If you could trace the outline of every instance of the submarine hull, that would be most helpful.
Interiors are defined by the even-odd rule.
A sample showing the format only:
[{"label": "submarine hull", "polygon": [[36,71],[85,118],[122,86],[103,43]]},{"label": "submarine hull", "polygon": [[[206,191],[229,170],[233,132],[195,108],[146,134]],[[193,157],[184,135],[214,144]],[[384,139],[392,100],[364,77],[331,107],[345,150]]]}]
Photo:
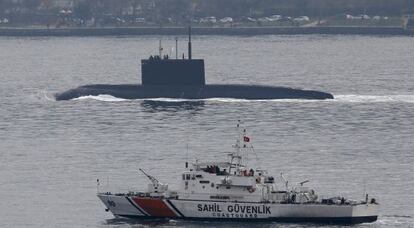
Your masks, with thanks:
[{"label": "submarine hull", "polygon": [[185,85],[181,86],[163,85],[109,85],[97,84],[83,86],[61,93],[55,94],[56,100],[69,100],[84,96],[110,95],[116,97],[126,99],[139,99],[162,98],[195,99],[222,98],[247,99],[251,100],[270,99],[316,99],[320,100],[327,99],[333,99],[333,95],[325,92],[297,89],[286,87],[258,86],[242,85],[216,85],[212,84],[208,85],[199,85],[195,86]]}]

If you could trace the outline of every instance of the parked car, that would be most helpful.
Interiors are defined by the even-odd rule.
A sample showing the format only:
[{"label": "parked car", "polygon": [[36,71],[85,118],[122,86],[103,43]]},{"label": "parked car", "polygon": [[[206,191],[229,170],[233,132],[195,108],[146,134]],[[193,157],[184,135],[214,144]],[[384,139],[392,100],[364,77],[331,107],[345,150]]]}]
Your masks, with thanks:
[{"label": "parked car", "polygon": [[220,22],[223,23],[232,23],[233,22],[233,18],[229,17],[227,17],[220,19]]},{"label": "parked car", "polygon": [[266,17],[261,17],[263,18],[258,18],[257,21],[262,22],[267,22],[272,21],[268,19],[270,18]]},{"label": "parked car", "polygon": [[346,19],[351,20],[359,20],[366,19],[370,19],[370,17],[368,15],[364,14],[362,14],[355,16],[348,14],[346,15]]},{"label": "parked car", "polygon": [[200,19],[200,23],[216,23],[217,21],[216,17],[212,16],[208,17],[207,17]]},{"label": "parked car", "polygon": [[288,16],[289,17],[283,17],[277,21],[281,22],[291,22],[292,20],[292,18]]},{"label": "parked car", "polygon": [[311,19],[307,16],[302,16],[292,19],[297,22],[311,21],[309,20]]},{"label": "parked car", "polygon": [[0,24],[8,24],[9,22],[10,21],[6,18],[2,18],[4,19],[0,19]]},{"label": "parked car", "polygon": [[145,18],[135,18],[135,23],[145,23],[146,19],[145,21]]},{"label": "parked car", "polygon": [[282,17],[282,15],[273,15],[269,17],[268,18],[272,21],[277,21],[281,19]]}]

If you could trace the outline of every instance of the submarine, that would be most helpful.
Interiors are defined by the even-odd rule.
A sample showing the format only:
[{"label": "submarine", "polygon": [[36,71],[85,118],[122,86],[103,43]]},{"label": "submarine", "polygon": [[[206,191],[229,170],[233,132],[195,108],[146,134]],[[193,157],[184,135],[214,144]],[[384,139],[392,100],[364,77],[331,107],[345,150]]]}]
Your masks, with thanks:
[{"label": "submarine", "polygon": [[204,59],[192,59],[191,27],[189,27],[188,52],[187,58],[179,58],[171,59],[167,55],[161,56],[161,44],[159,55],[151,56],[147,59],[141,59],[141,70],[142,84],[98,84],[86,85],[55,94],[56,101],[69,100],[84,96],[110,95],[118,98],[129,99],[173,98],[178,99],[195,99],[226,98],[256,100],[277,99],[314,99],[321,100],[334,98],[332,94],[314,90],[306,90],[287,87],[268,86],[260,85],[226,84],[206,84]]}]

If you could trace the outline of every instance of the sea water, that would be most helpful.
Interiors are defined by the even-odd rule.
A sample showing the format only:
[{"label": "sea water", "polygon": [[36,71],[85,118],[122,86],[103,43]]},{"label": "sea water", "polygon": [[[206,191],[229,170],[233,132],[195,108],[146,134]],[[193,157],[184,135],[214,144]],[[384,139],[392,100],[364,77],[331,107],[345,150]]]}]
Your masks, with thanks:
[{"label": "sea water", "polygon": [[[350,198],[364,199],[366,192],[381,204],[379,220],[372,224],[362,224],[355,227],[414,227],[414,46],[412,37],[349,36],[308,35],[304,36],[207,36],[193,37],[193,58],[205,58],[207,83],[236,83],[281,86],[318,90],[333,93],[336,99],[321,101],[299,100],[264,100],[254,101],[231,99],[186,100],[161,98],[144,100],[127,100],[105,95],[83,97],[68,101],[55,101],[53,94],[82,85],[97,83],[107,84],[140,83],[140,59],[158,53],[158,39],[163,38],[164,54],[174,55],[175,37],[144,36],[140,37],[40,38],[0,37],[0,227],[186,227],[235,227],[318,227],[311,224],[193,222],[176,220],[162,221],[147,221],[116,219],[108,212],[96,196],[97,189],[96,180],[100,179],[100,189],[113,192],[145,189],[149,181],[137,170],[141,168],[176,189],[185,161],[215,161],[227,158],[225,153],[231,151],[237,135],[235,127],[238,120],[242,121],[255,148],[249,155],[248,165],[267,169],[279,182],[282,171],[292,187],[303,180],[311,180],[306,185],[316,189],[320,197],[343,195]],[[185,37],[179,37],[179,56],[185,52]]]}]

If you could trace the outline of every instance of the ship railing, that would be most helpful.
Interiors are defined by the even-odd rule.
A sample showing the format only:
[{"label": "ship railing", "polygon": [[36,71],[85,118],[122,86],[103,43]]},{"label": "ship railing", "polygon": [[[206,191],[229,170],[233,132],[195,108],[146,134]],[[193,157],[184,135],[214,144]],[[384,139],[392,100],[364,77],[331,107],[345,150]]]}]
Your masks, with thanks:
[{"label": "ship railing", "polygon": [[199,192],[191,194],[190,194],[183,192],[179,192],[178,196],[179,200],[182,196],[186,196],[182,198],[184,198],[188,199],[188,198],[192,199],[203,200],[220,200],[228,202],[256,202],[260,199],[255,195],[245,195],[245,193],[232,194],[220,193],[209,193]]}]

